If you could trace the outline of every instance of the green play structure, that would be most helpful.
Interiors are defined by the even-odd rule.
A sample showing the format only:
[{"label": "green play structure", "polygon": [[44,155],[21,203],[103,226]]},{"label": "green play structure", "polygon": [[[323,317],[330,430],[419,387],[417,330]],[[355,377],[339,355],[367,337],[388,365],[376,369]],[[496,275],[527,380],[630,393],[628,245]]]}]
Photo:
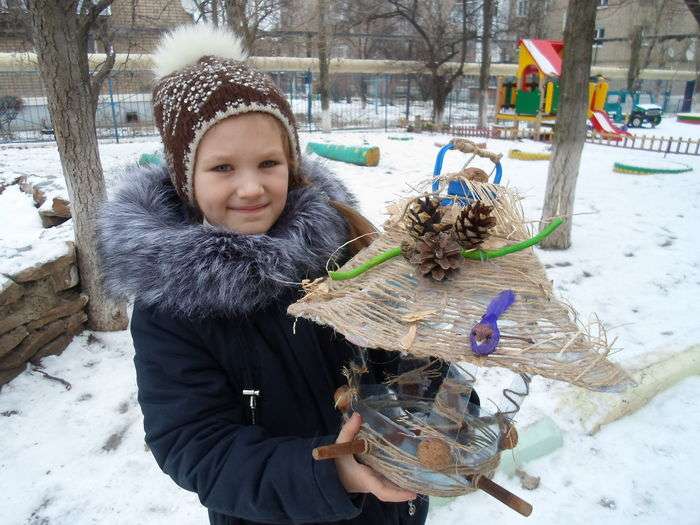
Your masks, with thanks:
[{"label": "green play structure", "polygon": [[320,156],[331,159],[363,166],[377,166],[380,158],[380,151],[378,147],[366,147],[362,146],[356,147],[345,146],[336,144],[328,144],[309,142],[305,151],[315,153]]},{"label": "green play structure", "polygon": [[138,158],[137,165],[142,167],[151,166],[157,166],[163,163],[163,159],[161,153],[144,153]]}]

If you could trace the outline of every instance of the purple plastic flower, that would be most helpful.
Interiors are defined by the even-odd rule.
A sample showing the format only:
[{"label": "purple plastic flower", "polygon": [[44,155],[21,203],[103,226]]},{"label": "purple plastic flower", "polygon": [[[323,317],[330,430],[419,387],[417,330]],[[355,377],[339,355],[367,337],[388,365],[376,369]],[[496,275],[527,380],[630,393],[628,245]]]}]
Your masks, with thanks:
[{"label": "purple plastic flower", "polygon": [[515,293],[511,290],[504,290],[497,295],[490,303],[480,322],[475,325],[470,334],[471,350],[478,355],[487,355],[495,351],[500,339],[500,332],[497,325],[498,318],[510,307],[515,300]]}]

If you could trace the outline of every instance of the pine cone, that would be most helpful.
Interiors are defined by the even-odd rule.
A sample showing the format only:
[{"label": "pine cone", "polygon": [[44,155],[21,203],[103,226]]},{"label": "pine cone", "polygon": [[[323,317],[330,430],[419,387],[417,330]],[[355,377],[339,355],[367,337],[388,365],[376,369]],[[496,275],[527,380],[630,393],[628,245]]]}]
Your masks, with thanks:
[{"label": "pine cone", "polygon": [[461,257],[461,249],[459,245],[451,236],[448,232],[442,232],[438,233],[428,233],[423,236],[416,242],[414,255],[411,258],[410,262],[418,265],[420,271],[423,276],[429,276],[437,281],[441,281],[448,275],[456,271]]},{"label": "pine cone", "polygon": [[453,234],[458,243],[466,249],[478,248],[489,235],[489,231],[496,223],[496,219],[491,215],[493,208],[477,200],[462,210],[455,223]]},{"label": "pine cone", "polygon": [[425,195],[416,199],[410,203],[407,210],[405,223],[408,231],[412,237],[417,239],[427,233],[438,233],[451,228],[451,224],[442,224],[443,211],[440,207],[440,199],[434,196],[429,195]]}]

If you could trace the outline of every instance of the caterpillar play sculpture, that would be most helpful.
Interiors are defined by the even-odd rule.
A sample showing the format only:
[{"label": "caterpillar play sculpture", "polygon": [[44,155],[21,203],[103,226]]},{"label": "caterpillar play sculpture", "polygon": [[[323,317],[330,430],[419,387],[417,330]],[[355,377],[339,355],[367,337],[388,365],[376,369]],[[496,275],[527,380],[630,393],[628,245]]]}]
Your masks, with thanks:
[{"label": "caterpillar play sculpture", "polygon": [[365,166],[377,166],[380,159],[380,151],[378,147],[352,146],[347,146],[336,144],[327,144],[311,142],[307,144],[307,153],[312,152],[320,156],[334,160]]},{"label": "caterpillar play sculpture", "polygon": [[[313,452],[318,460],[351,453],[398,485],[424,495],[455,496],[482,489],[520,513],[528,516],[532,507],[490,480],[499,462],[501,451],[514,447],[518,440],[513,420],[529,390],[530,376],[536,374],[593,390],[620,391],[631,382],[625,371],[607,359],[611,347],[601,326],[590,327],[579,324],[572,309],[555,298],[543,268],[531,247],[562,223],[558,219],[537,236],[527,230],[517,194],[499,185],[467,179],[460,174],[439,176],[438,192],[433,191],[433,178],[424,183],[425,192],[391,203],[383,230],[370,245],[325,278],[304,282],[305,296],[289,307],[288,312],[334,328],[358,347],[358,357],[343,370],[349,382],[336,396],[336,406],[347,416],[359,411],[364,423],[354,443],[322,447]],[[470,395],[480,367],[497,367],[511,371],[513,382],[503,390],[503,401],[492,411],[474,402]],[[362,378],[367,370],[366,348],[378,348],[402,353],[398,372],[381,384],[369,384]],[[468,204],[449,197],[445,190],[456,177],[467,188]]]}]

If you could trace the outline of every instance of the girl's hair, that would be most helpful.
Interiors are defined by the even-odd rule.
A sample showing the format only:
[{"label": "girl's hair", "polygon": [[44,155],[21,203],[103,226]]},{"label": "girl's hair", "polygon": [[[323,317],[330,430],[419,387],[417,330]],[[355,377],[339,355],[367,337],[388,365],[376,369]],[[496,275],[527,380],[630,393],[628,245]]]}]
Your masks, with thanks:
[{"label": "girl's hair", "polygon": [[371,222],[351,206],[341,202],[331,200],[330,202],[344,217],[349,227],[349,239],[354,239],[349,245],[350,256],[354,256],[362,249],[370,245],[374,239],[375,235],[378,231]]},{"label": "girl's hair", "polygon": [[[350,255],[353,256],[372,242],[374,235],[377,231],[370,221],[352,207],[342,202],[331,200],[330,204],[335,207],[338,211],[345,219],[349,228],[349,239],[354,239],[349,246]],[[292,152],[289,136],[283,128],[280,122],[277,123],[281,134],[284,152],[287,158],[289,169],[289,189],[310,186],[310,182],[299,173],[299,168],[297,158]]]}]

